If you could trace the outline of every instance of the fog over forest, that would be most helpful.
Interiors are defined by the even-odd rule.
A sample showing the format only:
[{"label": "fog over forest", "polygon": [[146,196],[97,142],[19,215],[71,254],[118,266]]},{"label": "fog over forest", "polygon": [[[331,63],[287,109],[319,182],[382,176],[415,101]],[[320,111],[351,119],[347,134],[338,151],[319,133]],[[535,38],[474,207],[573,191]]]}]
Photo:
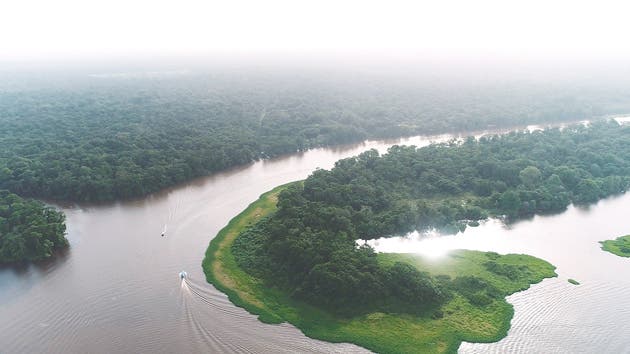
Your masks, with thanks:
[{"label": "fog over forest", "polygon": [[[379,58],[358,61],[358,65],[329,56],[316,65],[315,59],[294,55],[283,58],[271,56],[260,59],[222,56],[190,59],[160,58],[149,64],[143,59],[107,62],[90,61],[71,68],[72,62],[24,65],[19,69],[3,72],[0,87],[0,119],[5,127],[0,133],[0,186],[19,195],[57,200],[100,201],[141,196],[192,178],[253,161],[317,147],[394,137],[518,127],[532,124],[576,121],[630,113],[630,89],[623,74],[615,76],[603,69],[599,73],[590,68],[572,71],[571,65],[551,76],[532,74],[533,65],[511,67],[506,63],[474,62],[453,64],[453,60],[441,62],[421,59],[416,63]],[[536,68],[543,71],[557,68],[557,64]]]},{"label": "fog over forest", "polygon": [[[357,353],[554,352],[619,352],[628,347],[629,269],[619,258],[630,253],[622,235],[628,233],[623,213],[630,181],[630,51],[627,41],[629,5],[621,1],[532,0],[520,3],[497,0],[450,1],[140,0],[22,0],[4,3],[0,15],[0,349],[12,353],[65,352]],[[380,242],[401,248],[406,254],[384,252]]]}]

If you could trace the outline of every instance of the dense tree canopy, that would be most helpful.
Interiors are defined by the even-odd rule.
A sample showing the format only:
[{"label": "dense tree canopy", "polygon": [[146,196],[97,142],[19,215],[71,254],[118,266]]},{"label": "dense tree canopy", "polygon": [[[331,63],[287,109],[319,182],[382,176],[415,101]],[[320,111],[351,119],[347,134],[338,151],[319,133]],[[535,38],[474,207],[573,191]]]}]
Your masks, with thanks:
[{"label": "dense tree canopy", "polygon": [[37,201],[23,199],[18,196],[7,191],[0,191],[0,263],[38,260],[50,257],[56,249],[66,247],[69,243],[65,237],[65,218],[63,214]]},{"label": "dense tree canopy", "polygon": [[[380,308],[385,311],[415,311],[444,301],[450,286],[471,291],[470,301],[483,305],[492,299],[492,291],[477,279],[456,279],[451,282],[441,282],[402,264],[387,268],[378,265],[373,249],[367,246],[357,247],[356,240],[404,234],[411,231],[433,228],[457,230],[490,216],[505,216],[510,219],[541,213],[562,211],[571,203],[589,203],[626,190],[630,182],[630,127],[619,125],[614,121],[534,132],[524,131],[432,145],[422,148],[394,146],[383,157],[373,150],[354,157],[338,161],[332,170],[317,170],[301,184],[295,184],[280,193],[277,212],[240,235],[232,247],[240,267],[272,283],[288,289],[294,296],[338,312]],[[518,276],[518,270],[488,262],[484,265],[491,271],[510,278]]]},{"label": "dense tree canopy", "polygon": [[604,114],[630,111],[627,89],[611,86],[605,95],[571,83],[553,90],[546,86],[521,83],[477,83],[419,78],[409,80],[364,76],[335,76],[323,73],[255,73],[249,72],[200,72],[178,75],[155,76],[95,75],[47,82],[3,79],[0,86],[0,187],[21,195],[58,200],[101,201],[140,196],[195,177],[259,159],[319,146],[355,142],[367,138],[381,138],[460,131],[589,118]]}]

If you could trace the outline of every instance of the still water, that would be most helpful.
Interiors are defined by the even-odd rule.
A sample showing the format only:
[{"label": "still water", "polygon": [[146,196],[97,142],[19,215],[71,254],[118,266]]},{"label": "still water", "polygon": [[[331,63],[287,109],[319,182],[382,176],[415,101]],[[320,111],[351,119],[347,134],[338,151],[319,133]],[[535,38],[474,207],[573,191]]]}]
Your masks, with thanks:
[{"label": "still water", "polygon": [[[264,192],[280,184],[305,178],[316,168],[331,168],[336,160],[374,147],[383,152],[393,144],[425,145],[432,141],[444,141],[453,137],[444,135],[389,141],[368,141],[361,144],[331,149],[319,149],[253,164],[198,180],[139,200],[99,206],[87,205],[65,206],[71,249],[51,262],[19,268],[0,268],[0,353],[191,353],[195,352],[230,353],[339,353],[366,352],[361,348],[348,344],[332,344],[307,338],[291,325],[267,325],[229,302],[226,296],[206,283],[201,264],[207,244],[228,221]],[[623,352],[630,348],[630,279],[630,261],[600,251],[597,241],[630,232],[630,223],[625,218],[630,205],[630,195],[603,201],[587,210],[572,208],[560,215],[536,218],[507,227],[492,221],[459,235],[428,239],[409,238],[379,242],[378,250],[405,251],[432,249],[434,258],[449,248],[468,248],[532,254],[543,258],[558,266],[559,278],[547,280],[509,298],[517,310],[509,336],[501,342],[492,344],[463,344],[460,351],[465,352]],[[189,279],[182,281],[177,274],[182,270],[188,271]],[[573,287],[565,281],[570,277],[583,283]]]}]

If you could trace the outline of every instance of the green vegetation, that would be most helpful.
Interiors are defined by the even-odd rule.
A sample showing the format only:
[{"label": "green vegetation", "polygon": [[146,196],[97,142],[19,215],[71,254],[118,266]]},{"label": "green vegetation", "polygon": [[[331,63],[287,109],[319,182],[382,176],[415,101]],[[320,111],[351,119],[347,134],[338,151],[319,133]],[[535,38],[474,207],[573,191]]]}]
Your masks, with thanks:
[{"label": "green vegetation", "polygon": [[259,199],[251,204],[242,212],[231,220],[215,237],[211,242],[206,252],[202,265],[208,282],[212,283],[218,289],[228,295],[230,300],[237,305],[245,308],[254,314],[258,314],[261,321],[271,323],[278,323],[283,321],[269,307],[257,299],[256,292],[264,287],[260,281],[250,276],[238,267],[231,251],[231,246],[239,234],[251,227],[257,222],[271,213],[276,209],[277,197],[279,192],[287,186],[280,186],[262,195]]},{"label": "green vegetation", "polygon": [[287,203],[302,208],[337,208],[336,215],[347,215],[354,227],[349,233],[356,238],[368,239],[418,230],[437,228],[456,231],[487,217],[505,215],[511,219],[542,213],[560,212],[571,203],[588,204],[608,196],[624,192],[630,181],[630,127],[622,127],[613,122],[601,122],[588,127],[574,126],[563,130],[553,129],[540,132],[514,132],[506,135],[467,139],[460,143],[452,142],[420,148],[394,146],[387,155],[379,156],[376,151],[369,151],[358,156],[338,161],[332,171],[318,170],[305,181],[303,190],[287,195]]},{"label": "green vegetation", "polygon": [[38,260],[50,257],[56,249],[68,246],[68,242],[65,236],[65,219],[63,214],[37,201],[23,199],[18,196],[7,191],[0,191],[0,263]]},{"label": "green vegetation", "polygon": [[[514,132],[509,134],[456,141],[419,148],[394,146],[382,157],[375,150],[337,162],[332,170],[317,170],[302,183],[288,185],[277,194],[277,210],[234,232],[230,248],[230,266],[242,272],[240,279],[255,279],[247,293],[254,298],[258,287],[268,289],[260,302],[267,305],[264,319],[272,321],[276,316],[294,323],[308,334],[329,340],[342,340],[301,318],[309,316],[302,313],[294,319],[283,310],[284,304],[328,314],[334,323],[323,327],[341,331],[339,321],[354,321],[377,313],[407,318],[440,319],[453,301],[463,299],[474,308],[490,306],[514,289],[495,283],[498,278],[512,285],[526,286],[543,278],[528,263],[510,262],[494,253],[475,260],[485,273],[480,276],[460,270],[455,276],[400,256],[378,255],[367,245],[357,246],[357,240],[370,239],[432,228],[460,230],[489,216],[505,216],[509,219],[564,210],[569,203],[589,203],[626,190],[630,181],[630,129],[613,122],[599,122],[587,127],[581,125],[535,132]],[[366,340],[351,336],[353,341],[372,349],[389,350]],[[474,256],[464,252],[464,260]],[[280,304],[273,307],[270,298]]]},{"label": "green vegetation", "polygon": [[600,115],[630,111],[625,86],[617,87],[603,94],[573,84],[551,91],[548,86],[467,83],[423,78],[413,81],[381,78],[297,73],[284,74],[264,72],[231,71],[227,68],[215,72],[163,77],[117,75],[79,78],[64,74],[55,82],[53,73],[46,73],[47,84],[21,77],[0,81],[0,187],[22,196],[55,200],[104,201],[141,196],[193,178],[256,160],[315,147],[361,141],[366,138],[383,138],[493,128],[591,118]]},{"label": "green vegetation", "polygon": [[568,282],[574,285],[580,285],[580,284],[577,280],[573,279],[568,279]]},{"label": "green vegetation", "polygon": [[[378,266],[388,270],[396,268],[404,270],[398,274],[406,289],[424,288],[413,281],[419,272],[423,279],[430,281],[443,292],[444,301],[430,308],[419,299],[413,304],[418,310],[399,312],[376,308],[352,315],[335,313],[301,300],[298,296],[255,275],[251,268],[240,267],[238,259],[244,256],[233,253],[235,249],[240,251],[243,246],[235,247],[241,238],[257,228],[275,212],[275,206],[281,192],[300,186],[300,183],[279,187],[263,195],[229,223],[211,242],[203,262],[203,267],[208,281],[227,294],[232,302],[259,316],[260,320],[271,323],[289,322],[302,330],[307,336],[333,342],[350,342],[380,353],[455,353],[461,341],[480,342],[497,341],[507,334],[513,312],[512,306],[505,301],[504,297],[517,291],[525,289],[547,277],[555,276],[554,267],[546,262],[527,255],[501,255],[492,252],[464,251],[454,251],[442,259],[432,260],[409,254],[379,254],[374,256]],[[362,297],[374,296],[374,290],[366,288]]]},{"label": "green vegetation", "polygon": [[[625,190],[628,186],[630,170],[630,127],[622,127],[613,122],[594,124],[590,127],[577,126],[532,133],[522,132],[422,147],[392,147],[387,155],[379,156],[376,151],[369,151],[358,156],[338,161],[332,170],[317,170],[302,183],[288,186],[278,194],[278,210],[246,230],[235,241],[231,249],[237,265],[250,274],[304,302],[338,315],[357,316],[376,310],[388,313],[422,314],[449,302],[449,288],[438,279],[403,264],[382,265],[372,247],[357,245],[356,240],[383,237],[432,228],[463,230],[469,222],[492,216],[506,215],[512,219],[537,213],[561,211],[571,202],[588,203]],[[518,278],[520,269],[488,261],[485,265],[492,272],[510,279]],[[488,302],[488,296],[475,295],[474,301]]]},{"label": "green vegetation", "polygon": [[603,250],[614,254],[621,257],[630,257],[630,235],[625,235],[627,236],[623,236],[616,238],[618,239],[612,240],[600,241]]}]

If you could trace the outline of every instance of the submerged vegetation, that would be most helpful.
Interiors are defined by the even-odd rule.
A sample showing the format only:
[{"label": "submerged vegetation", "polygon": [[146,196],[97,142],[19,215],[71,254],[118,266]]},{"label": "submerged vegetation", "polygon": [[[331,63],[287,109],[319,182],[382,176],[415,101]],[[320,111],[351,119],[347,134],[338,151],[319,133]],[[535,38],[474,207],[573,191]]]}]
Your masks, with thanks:
[{"label": "submerged vegetation", "polygon": [[7,191],[0,191],[0,263],[40,260],[51,256],[55,250],[68,246],[68,242],[65,236],[65,218],[63,214],[37,201],[23,199],[18,196]]},{"label": "submerged vegetation", "polygon": [[627,236],[623,236],[616,238],[618,239],[612,240],[600,241],[601,245],[601,248],[605,251],[609,252],[621,257],[630,257],[630,235],[625,235]]},{"label": "submerged vegetation", "polygon": [[[251,260],[257,247],[246,247],[255,234],[260,222],[268,219],[275,211],[280,192],[292,187],[283,186],[263,195],[229,223],[210,243],[203,265],[208,281],[227,294],[232,302],[259,316],[260,320],[271,323],[290,322],[299,328],[308,336],[333,342],[350,342],[381,353],[409,353],[414,352],[433,353],[456,352],[461,341],[482,342],[497,341],[508,333],[513,307],[505,301],[504,297],[554,275],[554,267],[542,260],[527,255],[501,255],[492,252],[456,251],[436,261],[409,254],[372,254],[374,270],[384,272],[381,277],[389,282],[379,289],[368,288],[374,284],[362,283],[364,293],[354,300],[370,296],[374,299],[358,301],[375,307],[350,307],[353,311],[343,310],[337,307],[331,310],[330,303],[313,305],[311,299],[264,278],[264,274],[252,268]],[[333,271],[340,272],[339,277],[351,287],[355,277],[339,268],[327,272],[334,276]],[[430,301],[425,289],[438,289],[440,301]],[[325,290],[332,296],[337,290],[344,291],[338,282]],[[388,291],[388,301],[378,301],[379,291]],[[321,286],[332,285],[329,281]]]},{"label": "submerged vegetation", "polygon": [[572,85],[550,93],[548,87],[466,84],[425,79],[412,82],[372,78],[347,77],[318,79],[319,74],[230,72],[222,72],[166,75],[97,75],[78,78],[66,77],[45,85],[25,79],[1,80],[0,90],[0,186],[24,197],[79,201],[104,201],[141,196],[196,177],[259,159],[316,147],[360,141],[364,139],[463,131],[590,118],[600,115],[630,111],[625,87],[612,89],[605,95],[593,95]]}]

